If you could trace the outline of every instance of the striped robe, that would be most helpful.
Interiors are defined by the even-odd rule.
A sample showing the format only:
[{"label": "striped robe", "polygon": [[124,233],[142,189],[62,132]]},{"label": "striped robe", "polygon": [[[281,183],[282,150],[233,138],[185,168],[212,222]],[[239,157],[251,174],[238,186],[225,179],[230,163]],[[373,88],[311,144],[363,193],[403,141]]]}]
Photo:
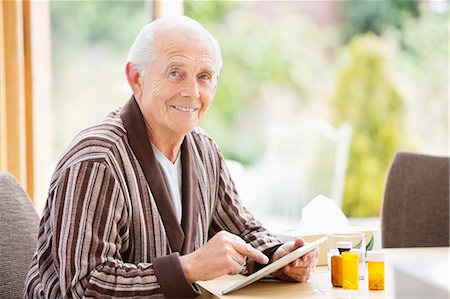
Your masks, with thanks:
[{"label": "striped robe", "polygon": [[281,242],[270,233],[243,207],[223,158],[217,146],[205,132],[198,128],[186,135],[181,147],[182,171],[182,220],[179,224],[159,167],[155,158],[146,130],[143,116],[133,96],[124,107],[109,114],[103,122],[85,130],[77,135],[59,162],[52,177],[47,202],[41,220],[37,246],[25,284],[24,298],[99,298],[124,297],[128,298],[159,297],[195,297],[200,293],[197,284],[187,284],[178,256],[190,253],[199,248],[218,231],[225,230],[237,235],[256,248],[270,255]]}]

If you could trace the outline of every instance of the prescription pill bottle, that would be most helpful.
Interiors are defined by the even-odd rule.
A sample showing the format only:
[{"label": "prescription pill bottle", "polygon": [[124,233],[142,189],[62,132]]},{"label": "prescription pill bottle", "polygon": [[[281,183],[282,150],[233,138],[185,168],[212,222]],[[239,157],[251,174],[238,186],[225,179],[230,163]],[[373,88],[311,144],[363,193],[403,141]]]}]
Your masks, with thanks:
[{"label": "prescription pill bottle", "polygon": [[332,256],[330,261],[331,263],[331,281],[333,286],[336,287],[342,287],[342,259],[341,255],[343,252],[347,252],[351,250],[352,246],[352,242],[343,241],[341,241],[336,243],[337,250],[335,254]]},{"label": "prescription pill bottle", "polygon": [[342,283],[344,289],[349,289],[358,290],[358,281],[359,279],[358,270],[359,254],[352,252],[342,252]]},{"label": "prescription pill bottle", "polygon": [[380,251],[367,251],[368,273],[368,278],[369,290],[384,290],[384,253]]}]

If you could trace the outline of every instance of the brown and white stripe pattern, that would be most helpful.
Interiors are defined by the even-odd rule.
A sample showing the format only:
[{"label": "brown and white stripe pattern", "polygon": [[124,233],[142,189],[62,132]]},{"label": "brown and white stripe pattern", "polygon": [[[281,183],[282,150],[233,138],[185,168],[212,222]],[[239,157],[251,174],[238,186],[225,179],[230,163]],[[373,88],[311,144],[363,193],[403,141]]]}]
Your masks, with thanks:
[{"label": "brown and white stripe pattern", "polygon": [[242,205],[221,154],[216,145],[200,128],[187,135],[182,146],[183,189],[183,216],[181,226],[177,220],[147,136],[143,119],[136,101],[132,98],[124,107],[109,114],[105,121],[84,131],[77,136],[59,162],[52,178],[47,201],[41,221],[37,248],[26,280],[24,298],[108,298],[193,297],[199,294],[197,287],[186,282],[177,256],[190,253],[201,246],[213,235],[222,229],[238,235],[258,249],[269,253],[281,242],[262,227]]}]

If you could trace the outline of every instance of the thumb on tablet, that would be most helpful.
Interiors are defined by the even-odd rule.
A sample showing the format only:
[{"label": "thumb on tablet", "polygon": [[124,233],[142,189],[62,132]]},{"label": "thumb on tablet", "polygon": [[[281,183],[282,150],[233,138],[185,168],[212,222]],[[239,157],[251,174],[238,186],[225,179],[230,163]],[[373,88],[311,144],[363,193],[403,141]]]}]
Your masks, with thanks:
[{"label": "thumb on tablet", "polygon": [[296,237],[295,240],[294,245],[292,249],[292,251],[297,249],[303,246],[305,245],[303,244],[305,244],[303,239],[300,237]]}]

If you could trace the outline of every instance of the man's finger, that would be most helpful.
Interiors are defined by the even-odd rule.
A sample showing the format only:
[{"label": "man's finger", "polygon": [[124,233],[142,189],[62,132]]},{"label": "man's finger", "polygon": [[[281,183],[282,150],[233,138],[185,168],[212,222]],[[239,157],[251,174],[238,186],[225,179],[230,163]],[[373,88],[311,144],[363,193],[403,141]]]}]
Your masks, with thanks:
[{"label": "man's finger", "polygon": [[244,244],[240,243],[235,243],[233,246],[237,252],[247,257],[252,259],[261,264],[267,264],[269,260],[269,258],[261,252],[254,248],[249,244],[245,243]]},{"label": "man's finger", "polygon": [[242,266],[246,264],[246,257],[241,254],[237,252],[234,252],[234,255],[232,252],[231,256],[233,260],[237,263]]},{"label": "man's finger", "polygon": [[296,237],[295,240],[294,245],[292,250],[295,250],[303,246],[305,245],[303,244],[305,244],[303,239],[300,237]]},{"label": "man's finger", "polygon": [[303,268],[297,268],[290,266],[286,266],[281,270],[285,273],[284,274],[297,281],[305,281],[310,278],[311,268],[307,267]]}]

